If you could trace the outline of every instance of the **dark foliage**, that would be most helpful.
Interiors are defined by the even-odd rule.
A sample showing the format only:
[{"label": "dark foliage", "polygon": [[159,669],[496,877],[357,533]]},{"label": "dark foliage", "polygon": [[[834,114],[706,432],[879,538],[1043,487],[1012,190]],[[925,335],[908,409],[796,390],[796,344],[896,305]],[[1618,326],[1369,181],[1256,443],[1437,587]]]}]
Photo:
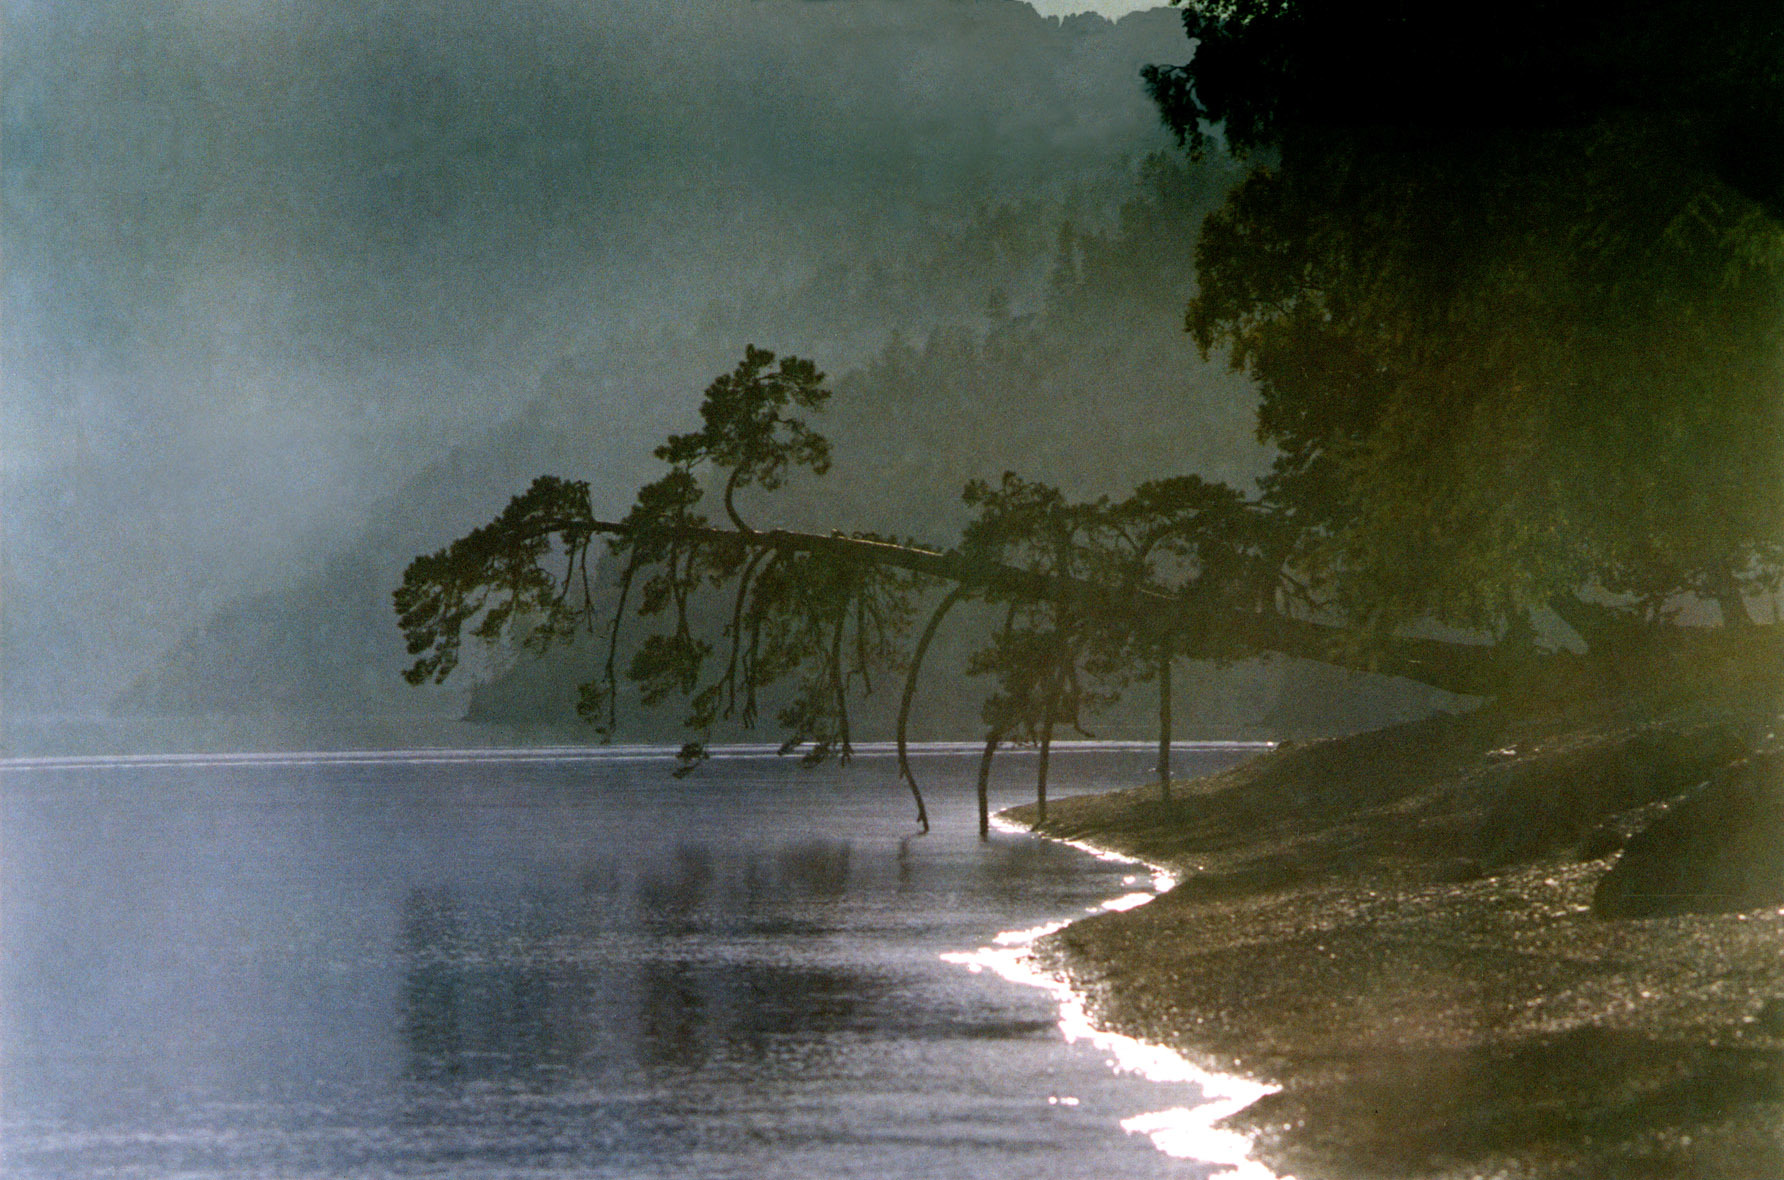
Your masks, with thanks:
[{"label": "dark foliage", "polygon": [[1264,498],[1296,524],[1303,568],[1324,596],[1378,634],[1429,617],[1498,635],[1524,628],[1530,611],[1596,596],[1650,622],[1666,619],[1685,594],[1716,601],[1731,625],[1748,622],[1744,597],[1778,588],[1784,537],[1784,230],[1774,216],[1784,89],[1784,14],[1769,4],[1519,4],[1495,10],[1491,28],[1468,10],[1394,3],[1305,4],[1241,0],[1185,6],[1195,58],[1148,74],[1165,118],[1186,142],[1206,151],[1214,124],[1254,161],[1249,174],[1204,226],[1197,249],[1199,287],[1186,321],[1204,355],[1218,350],[1259,384],[1259,434],[1281,450]]},{"label": "dark foliage", "polygon": [[[1277,614],[1299,591],[1281,564],[1287,548],[1273,520],[1230,489],[1189,476],[1145,484],[1126,500],[1072,503],[1053,487],[1006,474],[998,485],[973,482],[964,497],[975,513],[955,549],[944,551],[864,533],[819,535],[746,524],[733,498],[740,487],[774,490],[796,466],[822,475],[830,460],[827,440],[787,408],[820,409],[830,395],[813,364],[751,347],[739,367],[708,387],[699,433],[673,436],[656,453],[671,469],[642,488],[631,511],[618,522],[594,519],[587,484],[543,476],[491,523],[411,565],[394,597],[413,663],[406,674],[412,683],[443,680],[458,667],[464,638],[543,649],[582,633],[605,632],[607,656],[600,677],[581,686],[579,711],[609,735],[616,722],[620,628],[628,612],[652,628],[637,642],[624,673],[649,705],[675,696],[687,700],[686,726],[704,736],[722,719],[753,725],[764,694],[778,684],[783,752],[802,750],[808,762],[851,755],[850,698],[901,669],[907,672],[899,729],[901,765],[923,816],[920,791],[903,753],[904,722],[924,653],[947,610],[966,597],[998,605],[1005,623],[971,665],[996,685],[983,710],[991,744],[1038,741],[1045,757],[1056,723],[1076,725],[1124,681],[1150,675],[1164,652],[1220,658],[1252,650],[1243,621]],[[618,600],[605,620],[588,568],[597,536],[620,567]],[[903,644],[920,603],[951,582],[908,661]],[[717,527],[698,508],[715,486],[729,525]],[[698,623],[721,610],[727,621],[720,636],[705,634]],[[704,757],[703,738],[683,747],[684,767]]]},{"label": "dark foliage", "polygon": [[[1716,601],[1728,626],[1749,625],[1745,596],[1776,591],[1784,565],[1784,230],[1768,211],[1767,164],[1737,160],[1728,144],[1784,107],[1777,51],[1784,20],[1757,5],[1725,5],[1721,24],[1681,5],[1514,5],[1491,31],[1422,5],[1211,0],[1186,6],[1193,61],[1147,73],[1164,118],[1198,152],[1216,123],[1252,166],[1201,228],[1186,326],[1205,355],[1218,349],[1259,388],[1258,434],[1277,454],[1256,498],[1192,475],[1144,482],[1126,499],[1083,499],[1016,475],[968,484],[960,544],[945,550],[868,534],[803,533],[744,519],[737,493],[779,489],[793,470],[826,471],[831,448],[797,411],[819,411],[831,396],[812,363],[755,349],[708,388],[699,432],[673,436],[655,453],[671,467],[619,522],[593,520],[585,485],[542,479],[495,522],[411,566],[397,600],[418,681],[451,673],[463,635],[542,646],[596,625],[586,566],[593,537],[604,536],[622,571],[603,676],[582,689],[583,713],[612,730],[620,623],[636,589],[636,616],[660,622],[636,645],[627,673],[648,701],[685,696],[688,726],[705,735],[719,719],[754,722],[762,692],[777,683],[786,750],[848,758],[850,693],[904,670],[899,739],[924,654],[947,613],[967,598],[993,605],[1003,620],[970,669],[988,677],[986,759],[1008,740],[1038,742],[1042,807],[1051,737],[1136,680],[1158,682],[1164,763],[1168,765],[1170,661],[1279,651],[1394,672],[1460,691],[1533,690],[1548,667],[1567,685],[1619,683],[1535,646],[1533,614],[1551,606],[1599,658],[1661,668],[1683,596]],[[1139,236],[1101,238],[1061,230],[1053,292],[1063,308],[1089,266],[1108,265]],[[984,340],[962,340],[953,369],[1023,358],[1030,332],[994,300]],[[1473,629],[1474,644],[1407,638],[1406,626],[1436,622]],[[716,596],[724,634],[702,634],[693,603]],[[910,659],[902,653],[915,612],[939,595]],[[697,511],[709,493],[723,504],[725,528]],[[886,359],[886,373],[920,368],[916,354]]]}]

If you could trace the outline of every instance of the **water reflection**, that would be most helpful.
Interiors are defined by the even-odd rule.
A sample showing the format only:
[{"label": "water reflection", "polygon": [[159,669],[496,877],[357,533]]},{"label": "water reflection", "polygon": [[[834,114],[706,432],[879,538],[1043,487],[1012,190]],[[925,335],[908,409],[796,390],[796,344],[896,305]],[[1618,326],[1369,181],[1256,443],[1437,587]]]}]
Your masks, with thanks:
[{"label": "water reflection", "polygon": [[637,990],[641,1000],[635,1030],[641,1058],[645,1064],[693,1070],[706,1061],[711,1043],[706,1025],[715,1023],[695,970],[686,962],[646,961],[637,970]]},{"label": "water reflection", "polygon": [[637,909],[647,921],[672,925],[683,923],[704,900],[713,883],[713,853],[707,845],[684,843],[675,848],[667,866],[651,865],[636,885]]},{"label": "water reflection", "polygon": [[847,892],[849,880],[850,843],[845,840],[814,839],[800,840],[783,847],[777,855],[778,881],[785,892],[825,898],[836,898]]},{"label": "water reflection", "polygon": [[751,850],[722,863],[709,844],[682,843],[627,873],[613,860],[580,871],[574,892],[527,888],[514,903],[470,905],[456,887],[412,888],[403,901],[396,941],[401,968],[399,1033],[406,1049],[405,1074],[414,1079],[496,1081],[558,1088],[632,1068],[695,1072],[716,1058],[765,1060],[784,1052],[791,1041],[819,1043],[839,1032],[897,1018],[878,1010],[890,987],[873,973],[788,958],[788,934],[812,935],[826,928],[804,915],[812,902],[835,903],[849,894],[851,847],[847,840],[800,839],[772,851]]},{"label": "water reflection", "polygon": [[935,834],[913,841],[893,774],[880,794],[769,765],[702,785],[672,782],[663,768],[370,767],[152,769],[117,779],[0,780],[8,849],[0,870],[9,930],[0,966],[0,1067],[8,1086],[0,1121],[8,1178],[112,1175],[144,1178],[431,1176],[467,1180],[499,1174],[829,1176],[867,1171],[938,1176],[1169,1176],[1144,1140],[1121,1133],[1119,1120],[1165,1103],[1108,1072],[1099,1054],[1065,1056],[1047,999],[938,962],[939,953],[981,945],[998,930],[1072,913],[1122,890],[1121,871],[1016,835],[976,841],[967,762],[952,818],[938,797]]},{"label": "water reflection", "polygon": [[517,1078],[562,1065],[578,1056],[575,1011],[560,1002],[571,982],[568,971],[551,963],[550,948],[558,936],[547,896],[532,893],[496,932],[498,943],[487,943],[488,933],[468,934],[461,900],[453,889],[415,889],[404,900],[400,941],[402,1015],[399,1030],[408,1050],[406,1071],[410,1077]]},{"label": "water reflection", "polygon": [[461,1068],[464,1048],[460,997],[464,982],[462,966],[453,960],[462,955],[463,931],[457,898],[451,890],[415,889],[405,898],[401,936],[401,957],[405,967],[401,991],[403,1002],[401,1033],[409,1052],[408,1074],[423,1077],[457,1073]]}]

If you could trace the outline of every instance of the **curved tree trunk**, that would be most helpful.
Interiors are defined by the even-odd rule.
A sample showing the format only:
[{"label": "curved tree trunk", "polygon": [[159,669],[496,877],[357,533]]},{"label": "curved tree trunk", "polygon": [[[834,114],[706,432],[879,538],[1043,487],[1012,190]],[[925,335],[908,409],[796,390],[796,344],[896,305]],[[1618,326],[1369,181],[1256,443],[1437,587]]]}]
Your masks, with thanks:
[{"label": "curved tree trunk", "polygon": [[1168,803],[1171,799],[1172,692],[1172,660],[1173,652],[1171,642],[1167,636],[1162,648],[1158,665],[1159,699],[1159,742],[1158,767],[1161,801]]},{"label": "curved tree trunk", "polygon": [[1002,739],[1002,731],[993,729],[987,736],[979,767],[977,778],[977,799],[980,841],[986,841],[989,837],[989,809],[988,786],[993,757]]},{"label": "curved tree trunk", "polygon": [[[916,804],[919,823],[924,834],[929,831],[929,823],[922,795],[908,759],[908,721],[923,661],[930,645],[945,616],[966,593],[966,586],[956,585],[939,603],[927,623],[913,652],[903,690],[896,726],[896,744],[898,768],[901,776],[908,785]],[[981,830],[985,830],[986,820],[981,816]]]}]

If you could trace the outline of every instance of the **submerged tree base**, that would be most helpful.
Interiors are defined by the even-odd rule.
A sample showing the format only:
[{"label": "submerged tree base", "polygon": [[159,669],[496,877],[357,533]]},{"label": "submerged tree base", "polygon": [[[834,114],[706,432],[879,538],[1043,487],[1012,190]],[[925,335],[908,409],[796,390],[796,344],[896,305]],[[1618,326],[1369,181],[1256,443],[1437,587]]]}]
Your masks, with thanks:
[{"label": "submerged tree base", "polygon": [[[1777,684],[1755,697],[1750,678],[1737,697],[1655,705],[1619,698],[1519,715],[1496,708],[1335,740],[1292,746],[1210,778],[1178,785],[1167,804],[1155,784],[1111,795],[1054,801],[1044,832],[1118,848],[1180,870],[1184,883],[1151,906],[1077,922],[1041,947],[1091,995],[1103,1018],[1121,1031],[1172,1044],[1213,1067],[1268,1078],[1284,1088],[1236,1117],[1274,1169],[1303,1177],[1784,1177],[1784,850],[1750,831],[1756,822],[1784,823]],[[1623,855],[1646,858],[1639,881],[1663,882],[1669,896],[1635,904],[1611,871]],[[1770,664],[1752,673],[1774,683]]]}]

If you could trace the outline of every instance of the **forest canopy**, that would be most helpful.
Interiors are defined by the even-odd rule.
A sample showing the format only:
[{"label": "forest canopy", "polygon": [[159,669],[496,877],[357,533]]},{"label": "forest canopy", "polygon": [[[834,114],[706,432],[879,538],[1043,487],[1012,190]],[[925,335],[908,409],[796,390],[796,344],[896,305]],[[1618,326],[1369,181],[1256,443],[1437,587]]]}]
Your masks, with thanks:
[{"label": "forest canopy", "polygon": [[[1726,629],[1753,628],[1749,599],[1776,594],[1784,564],[1784,247],[1779,166],[1767,152],[1783,108],[1784,15],[1758,4],[1515,4],[1492,30],[1420,5],[1229,0],[1184,5],[1191,60],[1144,75],[1163,117],[1193,156],[1235,152],[1246,174],[1201,226],[1185,325],[1199,349],[1251,377],[1259,394],[1258,433],[1277,457],[1254,490],[1167,471],[1123,497],[1073,501],[1042,480],[1012,473],[965,488],[971,520],[952,546],[848,532],[794,532],[739,506],[740,490],[772,491],[795,469],[822,474],[831,454],[814,421],[830,394],[814,364],[753,347],[707,390],[699,431],[670,437],[656,453],[669,467],[622,520],[595,520],[586,483],[543,477],[494,522],[411,566],[396,597],[417,683],[451,674],[464,637],[542,647],[599,629],[607,645],[603,674],[582,689],[582,712],[611,734],[626,612],[646,623],[623,671],[647,699],[686,698],[690,764],[717,721],[751,723],[771,692],[788,751],[848,757],[851,693],[903,674],[899,742],[929,643],[960,601],[990,603],[1000,619],[970,667],[989,678],[981,784],[1000,743],[1038,742],[1042,801],[1051,737],[1138,680],[1159,686],[1162,778],[1168,784],[1171,664],[1277,651],[1394,673],[1481,696],[1558,682],[1586,692],[1628,686],[1657,654],[1692,650],[1705,632],[1675,624],[1693,601],[1715,602]],[[590,554],[617,572],[617,597],[598,592]],[[1559,618],[1586,654],[1554,649]],[[1462,638],[1429,639],[1436,624],[1465,629]]]},{"label": "forest canopy", "polygon": [[1438,6],[1380,3],[1313,5],[1235,2],[1188,5],[1183,20],[1197,51],[1188,66],[1150,68],[1146,78],[1166,120],[1193,152],[1209,151],[1216,133],[1254,162],[1244,182],[1206,223],[1196,250],[1200,285],[1187,324],[1204,353],[1218,350],[1259,384],[1259,431],[1282,451],[1263,498],[1304,523],[1304,554],[1350,617],[1386,628],[1420,617],[1501,631],[1533,609],[1595,590],[1659,615],[1684,592],[1714,598],[1730,623],[1748,621],[1744,596],[1775,591],[1784,529],[1783,236],[1777,219],[1784,169],[1784,15],[1773,5],[1522,3],[1496,9],[1493,29]]}]

